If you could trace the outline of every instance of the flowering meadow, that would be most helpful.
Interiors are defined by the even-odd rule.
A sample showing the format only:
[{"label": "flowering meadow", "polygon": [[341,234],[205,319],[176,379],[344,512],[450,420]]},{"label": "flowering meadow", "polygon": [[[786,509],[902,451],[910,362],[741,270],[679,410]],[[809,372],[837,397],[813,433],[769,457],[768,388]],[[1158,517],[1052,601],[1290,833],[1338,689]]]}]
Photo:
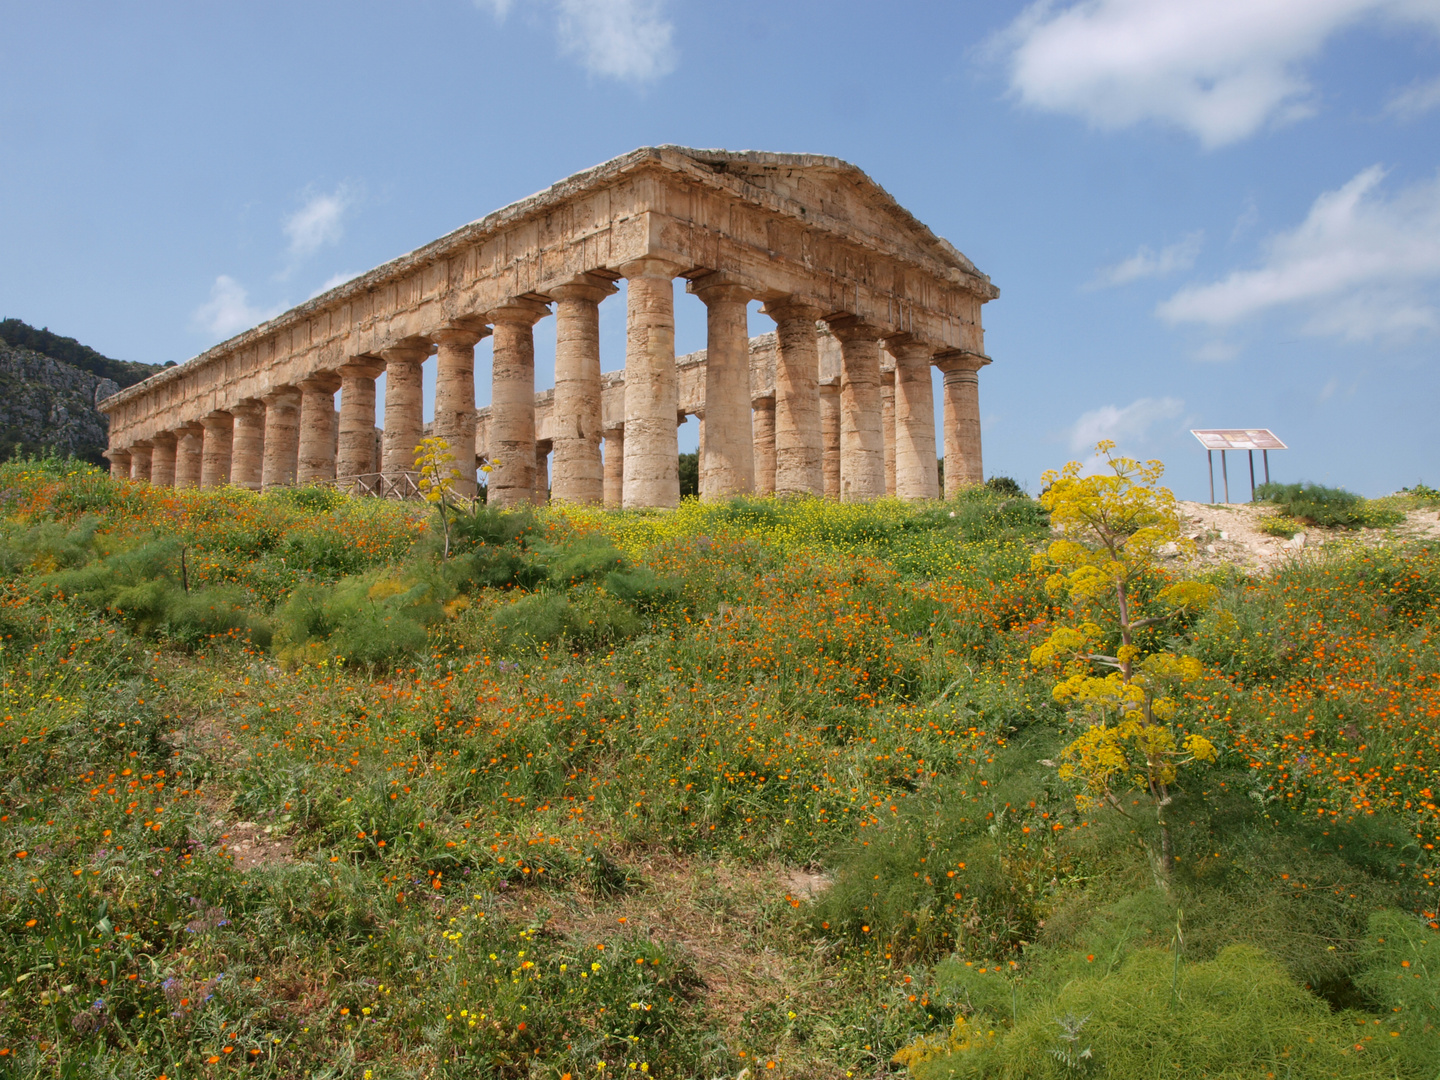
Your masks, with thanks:
[{"label": "flowering meadow", "polygon": [[[1309,552],[1266,577],[1212,570],[1213,604],[1153,633],[1160,646],[1200,663],[1177,708],[1219,757],[1178,776],[1169,810],[1174,869],[1161,875],[1140,792],[1094,807],[1056,766],[1081,729],[1030,654],[1076,612],[1031,564],[1050,532],[1038,503],[981,489],[925,506],[747,499],[658,513],[566,508],[456,514],[445,540],[432,509],[305,488],[269,494],[157,490],[61,461],[0,464],[0,1077],[688,1077],[1058,1076],[1435,1077],[1440,1071],[1440,940],[1434,847],[1440,836],[1440,552],[1416,542]],[[1153,597],[1182,573],[1175,563],[1136,588]]]}]

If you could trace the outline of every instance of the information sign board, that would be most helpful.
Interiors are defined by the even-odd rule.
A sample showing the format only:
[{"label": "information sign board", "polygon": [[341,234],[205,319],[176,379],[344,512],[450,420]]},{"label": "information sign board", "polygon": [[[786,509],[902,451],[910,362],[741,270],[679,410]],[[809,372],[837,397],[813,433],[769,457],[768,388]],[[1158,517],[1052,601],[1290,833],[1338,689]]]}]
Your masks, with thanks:
[{"label": "information sign board", "polygon": [[1286,445],[1268,429],[1192,429],[1192,433],[1207,450],[1251,450],[1288,449]]}]

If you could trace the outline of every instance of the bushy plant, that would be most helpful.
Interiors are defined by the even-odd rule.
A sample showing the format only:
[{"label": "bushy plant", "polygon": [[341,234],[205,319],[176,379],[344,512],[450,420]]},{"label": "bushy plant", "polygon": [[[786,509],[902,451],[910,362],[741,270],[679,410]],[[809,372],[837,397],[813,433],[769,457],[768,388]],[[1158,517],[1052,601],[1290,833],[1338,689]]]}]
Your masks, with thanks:
[{"label": "bushy plant", "polygon": [[431,582],[398,577],[391,571],[379,570],[342,579],[339,583],[306,585],[296,590],[276,614],[275,644],[278,657],[289,663],[336,661],[374,670],[425,648],[429,626],[443,617],[441,602]]},{"label": "bushy plant", "polygon": [[1284,515],[1316,526],[1349,529],[1368,527],[1387,527],[1403,521],[1403,513],[1397,510],[1376,505],[1354,493],[1313,483],[1304,482],[1291,484],[1267,483],[1256,488],[1255,496],[1257,501],[1270,503],[1280,508]]}]

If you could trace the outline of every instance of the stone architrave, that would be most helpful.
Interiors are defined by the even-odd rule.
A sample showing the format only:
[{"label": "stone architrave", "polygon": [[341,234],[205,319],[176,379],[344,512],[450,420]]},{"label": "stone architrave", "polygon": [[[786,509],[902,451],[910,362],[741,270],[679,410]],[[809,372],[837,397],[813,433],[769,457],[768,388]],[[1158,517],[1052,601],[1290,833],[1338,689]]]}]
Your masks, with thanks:
[{"label": "stone architrave", "polygon": [[722,275],[712,274],[693,282],[689,289],[707,305],[707,344],[704,401],[704,436],[699,467],[699,497],[709,502],[755,491],[754,443],[750,383],[750,364],[747,305],[753,294],[749,288],[726,280]]},{"label": "stone architrave", "polygon": [[675,420],[679,411],[674,345],[674,278],[680,268],[664,259],[648,258],[625,264],[618,269],[627,280],[627,338],[625,368],[625,437],[623,507],[676,507],[679,503],[678,440]]},{"label": "stone architrave", "polygon": [[493,328],[492,395],[489,447],[493,465],[489,478],[488,503],[502,508],[534,503],[536,497],[536,423],[534,401],[534,323],[550,313],[546,304],[526,298],[518,298],[486,314]]},{"label": "stone architrave", "polygon": [[382,471],[387,481],[398,485],[414,471],[415,450],[423,437],[423,383],[422,366],[431,349],[429,343],[410,341],[382,351],[386,380]]},{"label": "stone architrave", "polygon": [[175,472],[175,488],[198,488],[201,484],[205,429],[200,423],[190,422],[176,429],[177,442]]},{"label": "stone architrave", "polygon": [[130,467],[129,476],[130,480],[149,482],[151,477],[152,461],[152,445],[144,441],[133,444],[130,448]]},{"label": "stone architrave", "polygon": [[823,494],[828,499],[839,500],[841,488],[841,402],[840,379],[834,378],[818,383],[822,448],[822,471],[824,482]]},{"label": "stone architrave", "polygon": [[885,494],[884,446],[880,389],[879,334],[874,327],[848,317],[829,320],[829,326],[841,344],[841,463],[840,496],[842,501],[870,501]]},{"label": "stone architrave", "polygon": [[437,332],[437,373],[433,435],[446,441],[455,460],[453,487],[457,493],[470,498],[477,493],[475,450],[476,443],[474,356],[475,345],[490,332],[487,326],[447,326]]},{"label": "stone architrave", "polygon": [[261,481],[262,489],[291,485],[296,482],[299,451],[300,418],[302,393],[297,387],[281,386],[272,390],[262,398],[265,408],[265,428],[263,446]]},{"label": "stone architrave", "polygon": [[921,343],[893,339],[886,347],[895,358],[894,426],[895,494],[900,498],[910,500],[939,498],[939,492],[931,367],[932,347]]},{"label": "stone architrave", "polygon": [[884,446],[885,492],[887,496],[896,496],[896,469],[895,446],[896,432],[895,413],[896,373],[894,369],[881,368],[881,380],[882,431]]},{"label": "stone architrave", "polygon": [[775,495],[823,495],[822,447],[818,383],[819,356],[816,335],[816,321],[821,313],[818,308],[793,298],[766,302],[762,310],[775,320],[777,340],[775,366]]},{"label": "stone architrave", "polygon": [[604,481],[603,502],[606,509],[619,509],[623,504],[624,454],[624,430],[622,426],[604,431],[603,459]]},{"label": "stone architrave", "polygon": [[945,467],[945,497],[952,497],[965,487],[983,483],[983,473],[978,385],[978,370],[990,362],[989,357],[969,352],[951,352],[936,356],[934,363],[943,373],[943,408]]},{"label": "stone architrave", "polygon": [[152,439],[152,451],[150,477],[153,486],[162,487],[173,487],[175,482],[176,440],[174,432],[158,432]]},{"label": "stone architrave", "polygon": [[129,479],[131,474],[131,451],[116,448],[104,452],[110,463],[110,475],[117,479]]},{"label": "stone architrave", "polygon": [[575,280],[550,289],[548,294],[555,300],[556,332],[555,389],[552,412],[553,454],[552,497],[557,501],[594,505],[605,502],[605,468],[602,463],[601,366],[599,343],[599,302],[618,290],[612,282],[588,273]]},{"label": "stone architrave", "polygon": [[752,417],[754,448],[755,490],[758,495],[772,495],[775,490],[775,399],[772,394],[752,400]]},{"label": "stone architrave", "polygon": [[201,486],[206,489],[227,485],[230,480],[234,418],[229,411],[216,410],[203,417],[200,421],[204,428],[201,473]]},{"label": "stone architrave", "polygon": [[376,472],[374,456],[374,436],[376,413],[376,378],[383,369],[383,363],[370,357],[358,357],[348,361],[337,370],[340,377],[340,405],[335,469],[337,477],[359,477]]},{"label": "stone architrave", "polygon": [[301,400],[299,441],[296,482],[301,484],[332,481],[336,475],[336,439],[334,395],[341,385],[341,378],[331,371],[319,372],[300,382]]},{"label": "stone architrave", "polygon": [[261,401],[251,399],[242,402],[229,409],[234,417],[230,479],[232,484],[251,490],[260,490],[262,484],[266,414],[265,406]]}]

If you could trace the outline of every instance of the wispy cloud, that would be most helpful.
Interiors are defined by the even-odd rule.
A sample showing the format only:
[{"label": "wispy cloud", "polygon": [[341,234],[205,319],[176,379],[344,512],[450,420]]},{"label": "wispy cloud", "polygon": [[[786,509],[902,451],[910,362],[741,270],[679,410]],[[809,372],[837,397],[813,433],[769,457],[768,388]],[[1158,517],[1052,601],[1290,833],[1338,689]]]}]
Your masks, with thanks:
[{"label": "wispy cloud", "polygon": [[284,221],[283,231],[289,243],[289,254],[292,260],[299,260],[313,254],[322,247],[336,243],[343,237],[343,218],[355,199],[349,184],[342,184],[331,193],[310,192],[302,206]]},{"label": "wispy cloud", "polygon": [[265,310],[250,304],[247,290],[237,281],[228,275],[219,275],[212,286],[210,299],[193,313],[193,321],[197,328],[223,340],[278,314],[283,308]]},{"label": "wispy cloud", "polygon": [[1178,417],[1184,409],[1184,401],[1175,397],[1155,398],[1140,398],[1126,406],[1106,405],[1082,414],[1069,430],[1070,450],[1077,453],[1091,448],[1102,439],[1113,440],[1122,446],[1127,442],[1142,442],[1155,424]]},{"label": "wispy cloud", "polygon": [[503,22],[513,6],[514,0],[474,0],[476,6],[482,9],[491,11],[495,16],[497,20]]},{"label": "wispy cloud", "polygon": [[1240,352],[1240,348],[1234,344],[1221,340],[1215,340],[1204,344],[1193,351],[1191,355],[1194,360],[1204,363],[1226,363],[1236,358]]},{"label": "wispy cloud", "polygon": [[1338,189],[1317,197],[1305,221],[1293,230],[1275,235],[1268,241],[1265,261],[1257,268],[1235,271],[1219,282],[1184,287],[1157,307],[1157,314],[1168,321],[1226,326],[1277,309],[1294,307],[1305,315],[1304,329],[1312,333],[1361,340],[1440,329],[1440,175],[1388,195],[1382,189],[1385,172],[1379,165],[1366,169]]},{"label": "wispy cloud", "polygon": [[674,25],[667,16],[668,0],[559,0],[557,29],[562,53],[575,56],[588,71],[595,75],[636,83],[651,82],[675,70],[678,57],[673,43]]},{"label": "wispy cloud", "polygon": [[1417,82],[1396,94],[1387,104],[1386,112],[1404,121],[1412,120],[1440,106],[1440,77],[1432,80]]},{"label": "wispy cloud", "polygon": [[1135,253],[1119,263],[1099,270],[1089,288],[1097,288],[1120,285],[1142,279],[1163,277],[1193,266],[1203,243],[1203,232],[1195,232],[1157,252],[1143,244]]},{"label": "wispy cloud", "polygon": [[1007,57],[1011,90],[1021,103],[1042,110],[1076,116],[1101,129],[1117,129],[1154,121],[1190,132],[1209,148],[1246,138],[1267,125],[1295,120],[1315,112],[1315,93],[1305,69],[1332,35],[1366,18],[1425,25],[1440,32],[1440,7],[1420,0],[1068,0],[1040,0],[1029,7],[991,45]]}]

